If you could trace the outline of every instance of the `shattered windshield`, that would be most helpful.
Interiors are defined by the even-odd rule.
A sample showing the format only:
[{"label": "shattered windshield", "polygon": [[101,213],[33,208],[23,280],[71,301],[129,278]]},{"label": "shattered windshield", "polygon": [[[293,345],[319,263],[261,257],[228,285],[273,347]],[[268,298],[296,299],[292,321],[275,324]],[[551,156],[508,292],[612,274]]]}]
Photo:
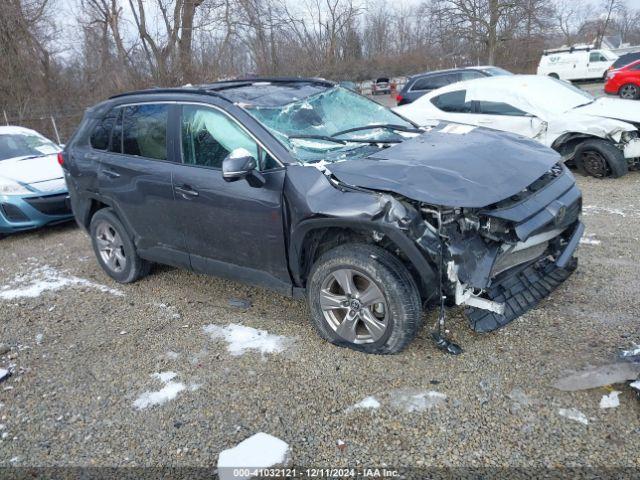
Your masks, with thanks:
[{"label": "shattered windshield", "polygon": [[387,143],[397,143],[420,133],[413,124],[394,113],[388,108],[341,87],[335,87],[325,91],[285,105],[277,106],[246,106],[247,110],[262,123],[302,162],[315,162],[323,160],[332,162],[367,156],[382,148]]},{"label": "shattered windshield", "polygon": [[34,157],[47,155],[57,153],[59,149],[54,143],[39,135],[20,131],[14,133],[4,134],[0,134],[0,161],[20,157]]}]

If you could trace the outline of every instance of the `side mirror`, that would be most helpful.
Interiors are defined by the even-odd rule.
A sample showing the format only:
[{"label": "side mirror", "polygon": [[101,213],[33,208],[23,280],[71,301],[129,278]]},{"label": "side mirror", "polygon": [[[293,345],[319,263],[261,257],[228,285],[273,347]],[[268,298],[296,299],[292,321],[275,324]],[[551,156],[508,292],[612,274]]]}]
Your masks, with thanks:
[{"label": "side mirror", "polygon": [[257,188],[263,187],[266,182],[265,178],[257,169],[257,161],[245,148],[239,148],[234,150],[223,160],[222,169],[223,179],[228,182],[233,182],[242,179],[246,179],[250,186]]}]

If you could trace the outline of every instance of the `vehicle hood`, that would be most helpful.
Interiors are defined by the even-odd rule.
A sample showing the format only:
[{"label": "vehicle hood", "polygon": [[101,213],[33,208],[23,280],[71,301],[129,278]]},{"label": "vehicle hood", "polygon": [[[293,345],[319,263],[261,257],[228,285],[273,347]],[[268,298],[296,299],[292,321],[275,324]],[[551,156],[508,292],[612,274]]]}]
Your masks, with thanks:
[{"label": "vehicle hood", "polygon": [[331,173],[339,180],[349,185],[395,193],[417,201],[435,205],[455,207],[485,207],[516,194],[539,178],[560,160],[560,155],[534,141],[514,135],[487,129],[455,124],[441,124],[426,133],[364,158],[345,161],[327,165]]},{"label": "vehicle hood", "polygon": [[593,116],[602,117],[629,122],[635,124],[640,124],[640,107],[637,101],[623,99],[600,97],[590,104],[574,108],[573,111],[579,113]]},{"label": "vehicle hood", "polygon": [[26,159],[19,157],[0,161],[0,177],[8,178],[21,184],[30,186],[32,189],[40,191],[51,191],[65,189],[64,176],[63,171],[57,161],[57,154],[34,158]]}]

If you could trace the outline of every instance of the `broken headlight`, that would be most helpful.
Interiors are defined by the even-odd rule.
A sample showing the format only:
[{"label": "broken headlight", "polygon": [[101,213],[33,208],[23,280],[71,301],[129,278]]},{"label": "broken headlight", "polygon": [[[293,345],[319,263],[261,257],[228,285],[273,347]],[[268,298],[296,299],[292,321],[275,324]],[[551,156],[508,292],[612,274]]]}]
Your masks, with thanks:
[{"label": "broken headlight", "polygon": [[632,131],[626,131],[622,133],[621,138],[622,143],[627,143],[635,139],[639,138],[639,134],[637,129]]}]

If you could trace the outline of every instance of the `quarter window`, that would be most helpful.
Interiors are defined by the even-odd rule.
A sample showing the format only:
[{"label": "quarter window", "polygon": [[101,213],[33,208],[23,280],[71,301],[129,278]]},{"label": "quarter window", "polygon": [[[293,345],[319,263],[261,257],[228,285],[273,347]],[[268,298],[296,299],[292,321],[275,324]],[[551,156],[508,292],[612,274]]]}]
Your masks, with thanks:
[{"label": "quarter window", "polygon": [[111,134],[116,118],[116,114],[113,110],[103,118],[95,127],[90,138],[90,143],[93,148],[99,150],[107,150],[109,147]]},{"label": "quarter window", "polygon": [[161,160],[167,160],[167,133],[168,105],[162,104],[147,104],[143,105],[129,106],[124,108],[122,126],[123,154],[132,155]]},{"label": "quarter window", "polygon": [[431,102],[439,109],[446,112],[461,113],[473,113],[472,101],[465,101],[466,94],[466,90],[461,90],[459,91],[450,92],[439,95],[431,99]]},{"label": "quarter window", "polygon": [[239,126],[237,122],[225,114],[212,108],[192,106],[184,106],[182,117],[182,144],[183,160],[185,164],[216,168],[221,168],[223,160],[233,151],[237,149],[244,149],[255,158],[262,170],[275,167],[275,161],[259,147],[257,143]]},{"label": "quarter window", "polygon": [[500,102],[482,101],[478,101],[478,109],[479,113],[491,115],[519,116],[525,116],[526,113],[506,103]]}]

